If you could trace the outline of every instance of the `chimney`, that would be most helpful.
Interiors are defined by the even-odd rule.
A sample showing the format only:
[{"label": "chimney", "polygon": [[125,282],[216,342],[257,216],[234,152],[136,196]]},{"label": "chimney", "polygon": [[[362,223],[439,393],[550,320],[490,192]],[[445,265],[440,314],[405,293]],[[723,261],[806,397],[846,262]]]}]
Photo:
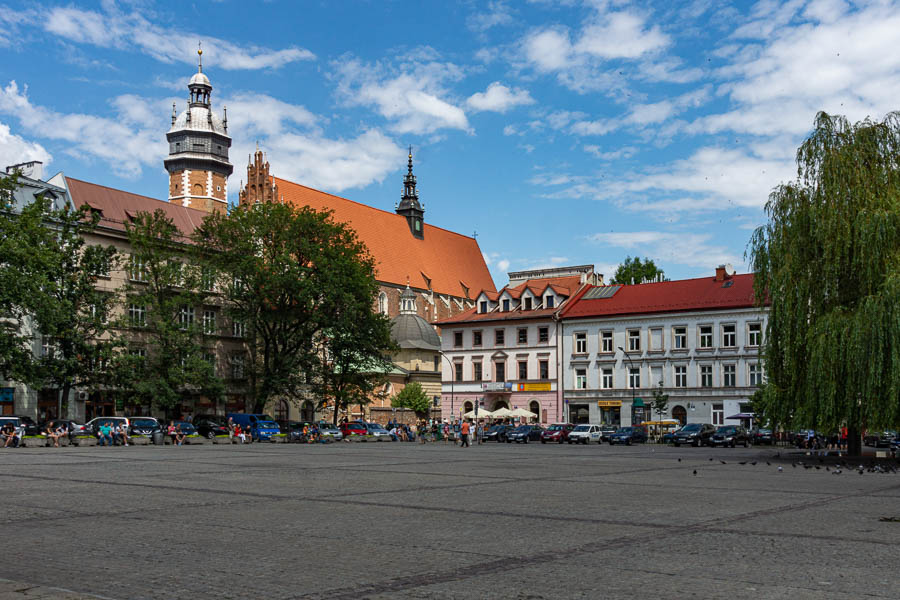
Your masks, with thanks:
[{"label": "chimney", "polygon": [[719,282],[727,280],[732,278],[735,273],[734,267],[730,264],[722,264],[717,267],[715,273],[715,281]]}]

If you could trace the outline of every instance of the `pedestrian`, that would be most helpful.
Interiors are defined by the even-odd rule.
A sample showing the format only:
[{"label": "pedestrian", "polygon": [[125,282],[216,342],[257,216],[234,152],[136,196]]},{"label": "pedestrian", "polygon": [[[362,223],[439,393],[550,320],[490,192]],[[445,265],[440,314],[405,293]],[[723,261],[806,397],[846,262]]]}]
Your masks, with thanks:
[{"label": "pedestrian", "polygon": [[234,425],[233,420],[230,416],[227,421],[228,437],[229,435],[229,442],[233,443],[234,429]]},{"label": "pedestrian", "polygon": [[483,443],[484,425],[483,421],[479,421],[476,427],[476,436],[477,444],[480,445]]},{"label": "pedestrian", "polygon": [[468,438],[470,427],[468,421],[464,421],[460,427],[460,447],[469,447],[469,442]]}]

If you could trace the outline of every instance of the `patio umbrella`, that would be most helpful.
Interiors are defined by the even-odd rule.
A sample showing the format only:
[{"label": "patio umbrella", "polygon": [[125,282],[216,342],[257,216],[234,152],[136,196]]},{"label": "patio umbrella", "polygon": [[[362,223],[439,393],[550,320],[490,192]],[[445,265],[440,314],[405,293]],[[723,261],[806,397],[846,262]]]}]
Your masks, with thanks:
[{"label": "patio umbrella", "polygon": [[506,418],[512,416],[512,412],[506,407],[501,407],[492,413],[492,418]]},{"label": "patio umbrella", "polygon": [[472,419],[479,418],[477,419],[488,418],[493,417],[493,413],[485,409],[478,409],[477,417],[474,410],[464,414],[463,417],[467,419]]},{"label": "patio umbrella", "polygon": [[517,408],[511,411],[510,416],[515,417],[535,418],[539,415],[522,408]]}]

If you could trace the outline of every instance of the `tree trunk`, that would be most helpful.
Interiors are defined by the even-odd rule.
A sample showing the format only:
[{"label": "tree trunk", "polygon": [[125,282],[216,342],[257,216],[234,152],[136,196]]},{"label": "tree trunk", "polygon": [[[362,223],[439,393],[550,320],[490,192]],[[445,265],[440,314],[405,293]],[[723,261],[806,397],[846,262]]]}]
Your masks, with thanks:
[{"label": "tree trunk", "polygon": [[862,452],[862,446],[859,426],[852,426],[848,428],[847,451],[847,455],[855,457],[861,456]]}]

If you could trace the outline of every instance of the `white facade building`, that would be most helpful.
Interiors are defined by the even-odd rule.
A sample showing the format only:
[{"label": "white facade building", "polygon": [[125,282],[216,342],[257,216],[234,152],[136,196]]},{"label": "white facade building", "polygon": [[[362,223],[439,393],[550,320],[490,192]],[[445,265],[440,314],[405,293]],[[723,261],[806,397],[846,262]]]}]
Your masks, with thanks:
[{"label": "white facade building", "polygon": [[[685,423],[738,424],[728,418],[746,412],[748,400],[762,381],[762,365],[759,354],[766,326],[766,311],[755,306],[753,294],[753,275],[734,275],[730,268],[720,267],[715,277],[624,286],[601,286],[583,291],[562,312],[563,395],[569,421],[601,424],[628,425],[661,418],[673,418]],[[652,412],[653,393],[657,388],[670,397],[663,415]]]}]

